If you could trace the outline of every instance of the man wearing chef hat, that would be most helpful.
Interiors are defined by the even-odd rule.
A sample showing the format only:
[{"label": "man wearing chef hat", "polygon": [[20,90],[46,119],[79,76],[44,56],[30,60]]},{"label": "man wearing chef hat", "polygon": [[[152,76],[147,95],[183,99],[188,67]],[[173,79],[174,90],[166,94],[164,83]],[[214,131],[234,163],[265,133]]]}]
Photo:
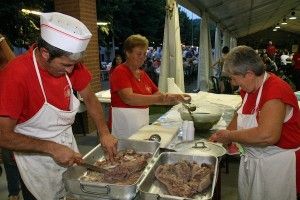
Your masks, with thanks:
[{"label": "man wearing chef hat", "polygon": [[73,90],[78,91],[85,103],[89,113],[95,122],[102,147],[109,153],[111,160],[116,151],[117,139],[110,134],[106,125],[102,109],[89,84],[91,80],[91,74],[81,62],[84,52],[92,35],[83,23],[72,17],[60,13],[59,12],[41,14],[41,36],[36,44],[32,45],[28,52],[14,59],[0,74],[0,147],[14,150],[15,158],[23,181],[29,193],[23,192],[24,199],[40,199],[44,200],[59,199],[65,197],[65,191],[62,180],[62,173],[75,162],[83,162],[82,157],[78,150],[71,128],[80,103],[78,99],[73,95]]}]

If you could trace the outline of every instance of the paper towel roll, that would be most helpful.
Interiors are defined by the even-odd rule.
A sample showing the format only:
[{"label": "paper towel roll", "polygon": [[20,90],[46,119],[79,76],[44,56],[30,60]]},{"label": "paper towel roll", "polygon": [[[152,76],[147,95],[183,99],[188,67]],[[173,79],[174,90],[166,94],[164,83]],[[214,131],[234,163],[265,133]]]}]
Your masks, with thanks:
[{"label": "paper towel roll", "polygon": [[178,94],[182,94],[183,93],[179,87],[178,87],[174,81],[174,78],[169,78],[167,79],[168,93]]}]

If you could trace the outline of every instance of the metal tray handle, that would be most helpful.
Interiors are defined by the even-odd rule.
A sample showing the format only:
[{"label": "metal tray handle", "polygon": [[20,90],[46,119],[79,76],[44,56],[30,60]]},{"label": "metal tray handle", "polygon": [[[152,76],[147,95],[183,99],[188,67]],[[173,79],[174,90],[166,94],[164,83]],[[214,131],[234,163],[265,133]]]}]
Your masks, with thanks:
[{"label": "metal tray handle", "polygon": [[[97,190],[102,188],[102,189],[106,190],[106,192],[100,193],[86,190],[85,187],[85,185],[81,183],[80,182],[80,187],[82,192],[89,194],[98,195],[108,194],[110,192],[110,188],[109,185],[103,186],[97,186]],[[94,186],[90,186],[88,187],[92,187]]]},{"label": "metal tray handle", "polygon": [[165,195],[157,195],[156,199],[159,200],[177,200],[175,199],[180,200],[188,200],[189,198],[180,197]]}]

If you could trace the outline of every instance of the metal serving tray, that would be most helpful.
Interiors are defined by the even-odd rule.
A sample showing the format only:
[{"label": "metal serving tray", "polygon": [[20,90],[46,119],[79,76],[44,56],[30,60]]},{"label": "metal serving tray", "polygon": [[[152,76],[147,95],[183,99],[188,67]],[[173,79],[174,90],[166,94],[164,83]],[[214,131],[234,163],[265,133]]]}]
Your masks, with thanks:
[{"label": "metal serving tray", "polygon": [[[209,155],[195,155],[179,153],[169,152],[161,153],[160,155],[151,168],[145,177],[141,182],[138,187],[140,194],[142,200],[165,199],[171,200],[174,199],[195,199],[199,200],[210,199],[213,197],[214,189],[216,185],[217,180],[218,168],[218,161],[217,157]],[[199,164],[205,163],[214,165],[215,168],[214,173],[213,182],[211,186],[204,191],[195,195],[191,198],[185,198],[176,196],[168,195],[166,188],[163,184],[158,181],[155,176],[155,172],[159,165],[166,164],[172,164],[182,160],[186,160],[190,162],[195,161]]]},{"label": "metal serving tray", "polygon": [[[136,196],[137,190],[137,185],[145,175],[145,169],[144,171],[136,183],[131,185],[119,185],[100,182],[93,182],[81,181],[80,179],[84,174],[87,171],[85,167],[79,166],[73,166],[63,173],[63,179],[66,188],[69,194],[72,195],[79,196],[83,199],[119,199],[126,200],[132,199]],[[141,153],[152,153],[152,158],[148,161],[153,163],[155,161],[151,160],[155,157],[158,157],[160,144],[158,142],[148,141],[135,140],[123,139],[118,140],[118,145],[117,149],[118,151],[130,148],[133,148],[136,152]],[[100,145],[98,145],[87,154],[83,158],[89,163],[94,163],[99,160],[103,159],[105,154]]]}]

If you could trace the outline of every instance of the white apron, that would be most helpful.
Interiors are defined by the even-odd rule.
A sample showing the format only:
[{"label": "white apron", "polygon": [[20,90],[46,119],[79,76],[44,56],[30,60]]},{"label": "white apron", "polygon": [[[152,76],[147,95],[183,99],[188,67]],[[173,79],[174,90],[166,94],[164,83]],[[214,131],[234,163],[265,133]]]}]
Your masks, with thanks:
[{"label": "white apron", "polygon": [[[36,61],[35,54],[35,49],[33,55],[34,64],[41,88],[45,99],[45,103],[41,108],[32,118],[25,122],[16,126],[15,131],[22,134],[46,140],[49,140],[67,146],[77,152],[79,153],[75,139],[73,135],[71,125],[73,124],[78,108],[80,104],[78,99],[74,96],[72,90],[70,97],[70,111],[61,110],[48,103],[44,90],[41,78]],[[39,200],[56,200],[65,196],[66,194],[62,179],[62,173],[66,171],[67,167],[58,165],[50,156],[44,154],[23,152],[14,152],[17,165],[21,175],[22,179],[30,192]],[[71,83],[67,75],[66,76],[71,89],[72,88]]]},{"label": "white apron", "polygon": [[[238,189],[238,195],[240,200],[296,200],[296,164],[295,151],[298,149],[293,149],[285,150],[274,145],[263,148],[255,147],[244,147],[244,154],[242,154],[239,168]],[[261,96],[263,85],[267,77],[267,73],[265,73],[264,80],[257,97],[256,102],[255,110],[253,114],[247,115],[242,114],[242,110],[246,101],[247,101],[248,94],[246,94],[242,105],[238,111],[237,128],[238,130],[251,128],[258,126],[256,118],[258,113],[256,112]],[[288,120],[286,116],[285,122]]]},{"label": "white apron", "polygon": [[120,139],[127,139],[141,128],[146,125],[149,125],[149,108],[140,109],[132,108],[126,108],[112,107],[112,135],[113,135]]}]

